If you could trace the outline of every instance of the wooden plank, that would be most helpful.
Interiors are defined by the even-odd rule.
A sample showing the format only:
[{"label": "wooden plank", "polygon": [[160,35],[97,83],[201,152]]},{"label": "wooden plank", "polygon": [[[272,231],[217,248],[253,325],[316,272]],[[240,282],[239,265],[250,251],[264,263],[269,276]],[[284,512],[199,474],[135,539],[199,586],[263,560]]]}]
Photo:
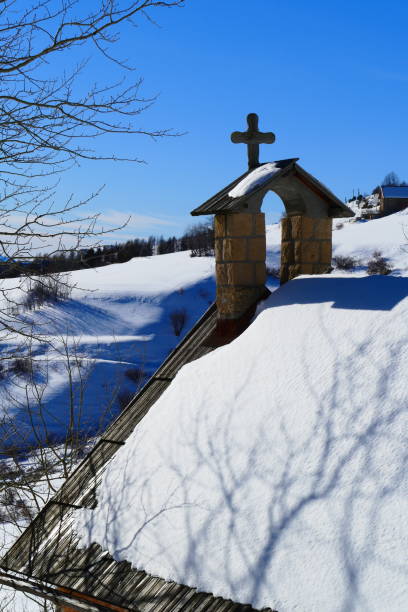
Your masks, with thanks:
[{"label": "wooden plank", "polygon": [[177,587],[176,589],[172,591],[171,598],[168,599],[168,602],[166,608],[165,607],[166,612],[172,612],[180,599],[183,598],[190,588],[191,587],[186,587],[185,585],[177,584],[178,589]]},{"label": "wooden plank", "polygon": [[165,581],[161,578],[151,576],[147,582],[140,587],[137,587],[133,593],[137,592],[137,605],[145,610],[145,607],[151,602],[156,602],[156,594],[159,590],[163,589]]},{"label": "wooden plank", "polygon": [[202,612],[206,610],[208,605],[214,600],[214,596],[210,594],[202,593],[197,592],[195,598],[188,602],[188,607],[181,608],[180,612]]},{"label": "wooden plank", "polygon": [[161,583],[159,587],[155,592],[153,598],[152,596],[151,601],[146,602],[143,606],[143,612],[158,612],[163,609],[163,607],[167,606],[167,603],[171,597],[171,593],[172,589],[175,585],[175,583],[170,583],[161,579]]},{"label": "wooden plank", "polygon": [[164,582],[162,589],[159,593],[156,598],[156,602],[153,602],[153,604],[145,604],[143,607],[143,612],[163,612],[168,609],[169,603],[172,599],[174,595],[180,592],[180,585],[174,582]]},{"label": "wooden plank", "polygon": [[52,589],[42,584],[36,583],[32,581],[25,580],[4,574],[0,574],[0,583],[12,588],[18,591],[26,593],[54,603],[62,610],[71,610],[74,612],[110,612],[112,608],[93,602],[93,603],[80,601],[69,594],[59,593]]},{"label": "wooden plank", "polygon": [[193,599],[197,598],[197,592],[193,589],[190,588],[177,602],[175,606],[172,606],[172,612],[179,612],[183,609],[189,609],[192,603]]}]

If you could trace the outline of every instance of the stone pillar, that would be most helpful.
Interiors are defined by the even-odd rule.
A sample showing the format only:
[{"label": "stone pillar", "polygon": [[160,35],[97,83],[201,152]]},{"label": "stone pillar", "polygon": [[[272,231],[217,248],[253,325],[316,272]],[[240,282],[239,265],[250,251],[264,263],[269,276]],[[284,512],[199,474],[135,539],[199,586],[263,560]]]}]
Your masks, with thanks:
[{"label": "stone pillar", "polygon": [[217,293],[216,300],[219,319],[230,320],[238,319],[265,294],[266,268],[265,262],[266,252],[265,217],[263,213],[232,213],[230,214],[216,214],[214,223],[215,231],[215,244]]},{"label": "stone pillar", "polygon": [[328,272],[331,266],[332,250],[332,218],[314,218],[298,215],[282,218],[282,236],[280,277],[282,284],[295,277],[302,274],[320,274]]}]

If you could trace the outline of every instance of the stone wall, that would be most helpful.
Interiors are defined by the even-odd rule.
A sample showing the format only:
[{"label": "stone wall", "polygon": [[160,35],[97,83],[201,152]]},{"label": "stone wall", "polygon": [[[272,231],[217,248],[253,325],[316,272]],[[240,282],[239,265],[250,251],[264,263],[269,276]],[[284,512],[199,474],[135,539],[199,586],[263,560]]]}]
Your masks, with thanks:
[{"label": "stone wall", "polygon": [[301,274],[321,274],[327,272],[331,266],[332,250],[332,218],[313,218],[297,215],[282,219],[281,273],[281,284]]},{"label": "stone wall", "polygon": [[[215,215],[215,243],[217,294],[217,306],[219,318],[225,320],[239,318],[265,294],[266,268],[265,262],[266,256],[265,218],[263,213],[233,213]],[[332,218],[313,218],[300,215],[295,215],[282,219],[281,278],[281,284],[301,274],[321,274],[327,272],[331,266],[332,250]]]},{"label": "stone wall", "polygon": [[214,226],[215,230],[215,243],[217,294],[216,299],[219,319],[236,319],[242,316],[265,292],[266,270],[265,260],[266,256],[265,217],[263,213],[236,213],[232,214],[219,214],[215,216]]}]

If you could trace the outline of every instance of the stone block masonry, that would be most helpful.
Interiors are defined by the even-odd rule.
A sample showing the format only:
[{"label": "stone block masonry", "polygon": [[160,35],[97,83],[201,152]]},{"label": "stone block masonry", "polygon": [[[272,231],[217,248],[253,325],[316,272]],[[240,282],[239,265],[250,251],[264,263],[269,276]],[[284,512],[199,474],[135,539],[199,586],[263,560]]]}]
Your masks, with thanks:
[{"label": "stone block masonry", "polygon": [[326,272],[331,268],[332,248],[332,218],[314,218],[298,215],[282,218],[282,238],[280,278],[282,284],[301,274],[321,274]]},{"label": "stone block masonry", "polygon": [[265,217],[263,213],[216,214],[214,223],[215,233],[216,273],[217,281],[217,306],[219,319],[239,319],[264,293],[264,286],[266,279],[266,267],[265,263],[266,255]]},{"label": "stone block masonry", "polygon": [[[217,308],[219,318],[224,320],[239,319],[254,305],[265,292],[266,270],[266,251],[265,218],[263,213],[231,213],[215,215],[215,243],[217,290]],[[321,274],[328,271],[331,265],[332,247],[332,218],[314,218],[301,215],[295,215],[282,219],[281,278],[281,284],[301,274]]]}]

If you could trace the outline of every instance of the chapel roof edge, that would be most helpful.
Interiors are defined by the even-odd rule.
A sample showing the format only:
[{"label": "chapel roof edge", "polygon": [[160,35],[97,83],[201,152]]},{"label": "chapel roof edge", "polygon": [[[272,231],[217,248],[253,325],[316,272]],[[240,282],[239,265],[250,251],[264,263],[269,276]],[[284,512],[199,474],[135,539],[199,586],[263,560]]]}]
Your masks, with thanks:
[{"label": "chapel roof edge", "polygon": [[[295,190],[300,189],[300,182],[311,192],[313,192],[328,205],[328,217],[354,217],[353,211],[348,207],[322,183],[298,164],[299,158],[290,158],[271,162],[262,162],[257,168],[249,170],[229,184],[190,213],[193,216],[220,214],[232,214],[240,211],[245,201],[258,193],[262,195],[262,191],[273,190],[273,185],[283,178],[293,181]],[[254,185],[253,189],[240,196],[232,197],[230,192],[251,174],[267,164],[272,164],[279,169],[263,182]]]}]

